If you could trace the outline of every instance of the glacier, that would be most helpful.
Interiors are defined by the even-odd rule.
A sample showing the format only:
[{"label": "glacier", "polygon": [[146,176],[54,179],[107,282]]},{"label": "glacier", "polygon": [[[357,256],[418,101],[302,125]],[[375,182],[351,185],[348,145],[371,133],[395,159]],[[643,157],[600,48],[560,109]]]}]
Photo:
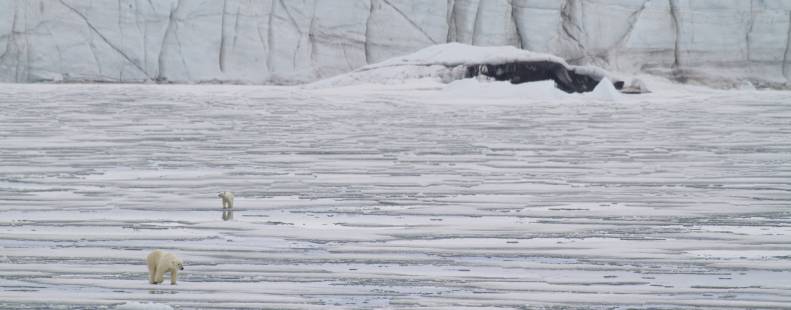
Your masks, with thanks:
[{"label": "glacier", "polygon": [[271,0],[226,0],[222,1],[178,0],[143,1],[139,0],[100,1],[68,0],[0,0],[0,82],[133,82],[291,84],[310,82],[334,76],[432,45],[454,42],[483,46],[511,46],[560,56],[572,64],[592,64],[617,72],[644,72],[721,87],[735,87],[747,81],[759,87],[788,88],[791,74],[791,1],[787,0],[460,0],[309,0],[293,1]]}]

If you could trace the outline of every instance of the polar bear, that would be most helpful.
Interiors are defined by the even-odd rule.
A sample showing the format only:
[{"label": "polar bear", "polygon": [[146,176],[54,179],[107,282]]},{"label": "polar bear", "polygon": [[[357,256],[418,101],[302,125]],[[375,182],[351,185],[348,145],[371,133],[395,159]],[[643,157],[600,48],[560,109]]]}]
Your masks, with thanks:
[{"label": "polar bear", "polygon": [[220,192],[219,194],[218,192],[218,197],[222,198],[223,209],[228,208],[228,209],[232,209],[233,208],[234,198],[234,194],[231,192]]},{"label": "polar bear", "polygon": [[151,284],[159,284],[163,282],[165,273],[170,272],[171,274],[171,285],[176,285],[177,277],[179,270],[184,270],[182,260],[173,254],[154,249],[147,257],[147,261],[149,273],[149,279]]}]

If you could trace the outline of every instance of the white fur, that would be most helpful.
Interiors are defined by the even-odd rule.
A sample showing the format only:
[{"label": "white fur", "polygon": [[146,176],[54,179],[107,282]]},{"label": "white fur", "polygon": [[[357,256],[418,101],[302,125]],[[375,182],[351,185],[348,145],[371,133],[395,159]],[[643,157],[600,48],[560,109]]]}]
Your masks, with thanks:
[{"label": "white fur", "polygon": [[177,278],[179,270],[183,270],[183,261],[173,254],[154,249],[147,257],[147,261],[149,272],[149,282],[152,284],[159,284],[163,282],[165,273],[170,272],[171,274],[171,285],[176,285]]},{"label": "white fur", "polygon": [[222,202],[224,210],[226,208],[230,209],[233,208],[234,202],[234,194],[231,192],[219,192],[218,197],[222,198]]}]

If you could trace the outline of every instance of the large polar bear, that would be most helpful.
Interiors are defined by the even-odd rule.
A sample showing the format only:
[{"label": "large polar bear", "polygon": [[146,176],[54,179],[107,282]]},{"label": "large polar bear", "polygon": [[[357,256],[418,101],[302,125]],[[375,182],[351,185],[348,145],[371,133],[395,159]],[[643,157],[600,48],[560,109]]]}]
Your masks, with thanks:
[{"label": "large polar bear", "polygon": [[165,273],[170,272],[171,274],[171,285],[176,285],[178,271],[184,269],[182,260],[173,254],[154,249],[147,257],[147,261],[149,272],[150,284],[159,284],[163,282]]},{"label": "large polar bear", "polygon": [[234,201],[234,194],[231,192],[221,192],[217,195],[222,199],[223,209],[227,208],[230,209],[234,208],[233,207]]}]

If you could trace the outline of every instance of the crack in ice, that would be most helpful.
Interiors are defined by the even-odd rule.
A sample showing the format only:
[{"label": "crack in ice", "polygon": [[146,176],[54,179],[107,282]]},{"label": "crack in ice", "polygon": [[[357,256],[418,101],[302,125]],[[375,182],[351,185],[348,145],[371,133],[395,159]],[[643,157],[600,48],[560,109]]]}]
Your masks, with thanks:
[{"label": "crack in ice", "polygon": [[674,61],[672,66],[674,71],[678,69],[680,65],[680,41],[681,33],[678,7],[677,0],[669,0],[669,7],[673,26],[674,34]]},{"label": "crack in ice", "polygon": [[789,22],[787,34],[787,42],[783,58],[783,63],[782,68],[783,74],[787,81],[791,81],[791,70],[788,69],[789,65],[789,58],[791,58],[788,53],[791,53],[791,11],[788,11],[789,18]]},{"label": "crack in ice", "polygon": [[218,65],[221,73],[225,71],[225,29],[227,4],[227,0],[224,0],[222,9],[221,18],[220,33],[219,54]]},{"label": "crack in ice", "polygon": [[[561,6],[560,14],[561,16],[561,29],[566,36],[575,44],[580,54],[582,54],[582,59],[588,57],[587,49],[580,38],[578,38],[575,32],[584,33],[583,29],[578,23],[574,21],[574,17],[576,0],[563,0]],[[580,59],[571,59],[575,61]]]},{"label": "crack in ice", "polygon": [[520,25],[518,21],[518,10],[516,9],[518,6],[514,4],[514,0],[509,0],[509,4],[511,8],[511,16],[513,24],[514,24],[515,30],[517,37],[517,47],[523,50],[524,46],[522,35],[522,32],[519,25]]},{"label": "crack in ice", "polygon": [[374,10],[374,0],[370,0],[369,5],[370,3],[368,15],[365,26],[366,24],[364,35],[364,42],[363,46],[364,48],[365,64],[371,64],[371,59],[372,57],[370,53],[370,44],[371,37],[370,32],[371,26],[371,22]]},{"label": "crack in ice", "polygon": [[610,48],[610,50],[624,45],[626,41],[630,38],[635,28],[637,23],[645,10],[647,6],[652,0],[644,0],[644,1],[640,8],[634,12],[628,17],[627,21],[629,25],[627,30],[621,37],[614,46]]},{"label": "crack in ice", "polygon": [[63,0],[59,0],[60,3],[82,18],[88,27],[95,33],[110,47],[118,53],[141,72],[149,79],[151,78],[145,69],[141,66],[118,47],[114,44],[97,29],[88,19],[85,15],[78,10],[67,3]]},{"label": "crack in ice", "polygon": [[392,8],[401,16],[411,25],[427,38],[432,44],[438,44],[438,42],[434,39],[421,27],[415,22],[406,14],[397,7],[389,2],[388,0],[380,0]]}]

